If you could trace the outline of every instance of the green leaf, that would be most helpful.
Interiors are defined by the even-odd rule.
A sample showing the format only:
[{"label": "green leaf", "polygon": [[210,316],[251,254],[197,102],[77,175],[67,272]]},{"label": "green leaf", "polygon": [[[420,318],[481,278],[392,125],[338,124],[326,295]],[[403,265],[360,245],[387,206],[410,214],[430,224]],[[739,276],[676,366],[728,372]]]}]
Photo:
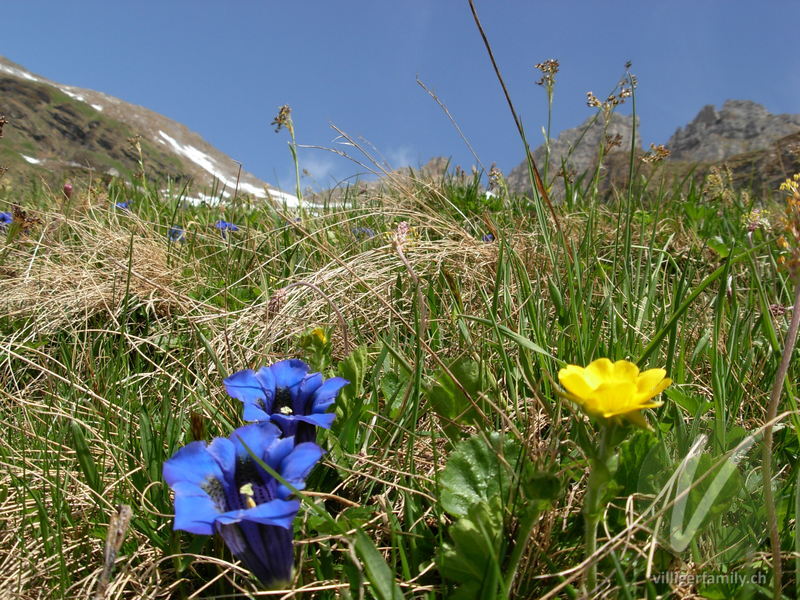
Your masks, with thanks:
[{"label": "green leaf", "polygon": [[[513,512],[525,509],[538,509],[542,503],[546,504],[558,494],[559,482],[554,476],[536,471],[521,450],[519,443],[494,431],[487,437],[478,434],[458,444],[449,457],[440,477],[440,502],[444,510],[456,517],[466,517],[471,506],[481,503],[490,503],[493,498],[499,498],[502,506]],[[523,497],[512,498],[512,494],[522,494]]]},{"label": "green leaf", "polygon": [[90,488],[99,494],[102,492],[101,481],[94,459],[89,449],[82,427],[77,422],[71,421],[71,431],[77,459],[80,467]]},{"label": "green leaf", "polygon": [[408,384],[409,377],[404,374],[402,375],[393,371],[385,372],[380,379],[380,388],[384,399],[385,407],[389,419],[394,420],[400,416],[400,410],[402,405],[403,391]]},{"label": "green leaf", "polygon": [[639,493],[655,493],[660,489],[672,468],[672,464],[664,444],[652,432],[645,430],[636,430],[620,445],[618,465],[614,478],[619,487],[617,491],[621,495],[627,496]]},{"label": "green leaf", "polygon": [[669,388],[664,392],[667,397],[689,413],[692,417],[700,417],[712,407],[713,403],[704,400],[694,395],[689,394],[677,388]]},{"label": "green leaf", "polygon": [[[468,358],[461,358],[448,365],[448,369],[452,373],[453,378],[443,370],[439,370],[436,383],[429,388],[426,393],[427,399],[436,413],[447,420],[465,424],[475,424],[479,422],[479,413],[472,402],[477,402],[483,412],[487,412],[488,406],[479,400],[481,394],[490,391],[496,384],[487,369],[477,362]],[[449,434],[457,435],[458,431],[450,431],[445,427]],[[468,393],[472,401],[463,393],[461,386]],[[456,380],[460,383],[461,388],[456,384]]]},{"label": "green leaf", "polygon": [[367,347],[362,345],[354,349],[344,360],[340,362],[337,369],[338,375],[348,380],[350,383],[341,390],[339,397],[342,402],[350,404],[354,399],[361,397],[364,391],[364,379],[368,366],[368,358]]},{"label": "green leaf", "polygon": [[719,258],[724,258],[728,257],[730,253],[730,249],[725,241],[719,236],[715,236],[707,241],[709,247],[721,257]]},{"label": "green leaf", "polygon": [[395,581],[391,570],[374,544],[362,530],[356,532],[353,544],[356,554],[362,562],[367,578],[372,585],[376,595],[381,600],[402,600],[403,594]]},{"label": "green leaf", "polygon": [[463,600],[483,599],[492,600],[498,597],[498,590],[501,580],[501,545],[503,537],[503,528],[499,499],[495,498],[491,506],[484,502],[471,506],[467,516],[456,521],[448,530],[453,543],[445,543],[436,561],[440,572],[444,578],[459,584],[455,592],[446,597]]}]

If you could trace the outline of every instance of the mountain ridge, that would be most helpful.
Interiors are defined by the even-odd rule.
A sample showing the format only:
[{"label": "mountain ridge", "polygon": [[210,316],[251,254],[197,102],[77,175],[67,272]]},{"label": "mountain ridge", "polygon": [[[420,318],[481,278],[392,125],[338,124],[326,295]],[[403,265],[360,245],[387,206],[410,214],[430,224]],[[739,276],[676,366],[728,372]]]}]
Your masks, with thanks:
[{"label": "mountain ridge", "polygon": [[[136,172],[139,159],[138,152],[124,147],[138,135],[143,145],[145,166],[154,168],[155,172],[149,174],[183,183],[192,183],[201,199],[208,199],[198,189],[215,189],[220,196],[231,197],[235,191],[259,198],[269,197],[292,205],[297,200],[294,196],[276,189],[254,175],[240,168],[240,164],[184,125],[145,107],[132,104],[103,92],[58,83],[34,73],[0,55],[0,112],[6,119],[4,144],[0,147],[0,164],[13,173],[14,164],[24,172],[32,165],[53,171],[92,170],[101,174],[118,175],[121,170]],[[14,156],[14,151],[21,156],[27,167]],[[63,140],[53,139],[53,131],[62,136]]]},{"label": "mountain ridge", "polygon": [[[767,191],[776,188],[778,184],[800,167],[800,156],[797,151],[800,131],[800,115],[772,114],[762,105],[749,100],[727,100],[719,110],[713,105],[705,105],[690,123],[677,128],[666,144],[669,156],[662,161],[669,175],[680,177],[690,173],[701,176],[713,166],[730,165],[735,176],[733,182]],[[553,177],[561,168],[562,158],[571,178],[595,171],[600,143],[606,144],[602,165],[601,191],[606,192],[612,187],[622,185],[627,178],[634,125],[630,116],[613,113],[607,123],[596,116],[590,116],[578,127],[566,130],[550,141],[549,179],[553,186],[553,195],[558,199],[563,193],[563,178]],[[507,184],[512,193],[532,194],[527,163],[523,162],[508,173]],[[546,145],[542,144],[532,152],[541,171],[545,162]],[[634,153],[639,160],[646,156],[639,137],[637,123]],[[647,165],[644,171],[653,172],[653,165]]]}]

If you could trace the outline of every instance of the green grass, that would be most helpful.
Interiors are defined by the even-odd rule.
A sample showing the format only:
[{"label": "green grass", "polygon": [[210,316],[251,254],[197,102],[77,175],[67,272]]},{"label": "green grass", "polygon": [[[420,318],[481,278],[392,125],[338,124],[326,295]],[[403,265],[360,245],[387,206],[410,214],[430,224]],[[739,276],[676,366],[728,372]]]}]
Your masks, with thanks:
[{"label": "green grass", "polygon": [[[0,245],[0,482],[0,589],[5,598],[89,597],[102,568],[107,524],[116,504],[130,504],[134,514],[110,584],[109,598],[205,598],[264,593],[232,559],[220,540],[172,531],[170,492],[161,478],[161,464],[192,437],[192,422],[201,423],[208,440],[242,424],[239,403],[226,396],[221,379],[237,370],[298,356],[328,376],[340,373],[352,381],[336,403],[337,421],[318,438],[328,454],[310,477],[296,528],[295,594],[321,598],[497,598],[578,597],[586,570],[581,504],[598,428],[556,392],[558,368],[606,357],[666,368],[673,381],[662,407],[648,413],[654,431],[628,431],[609,482],[597,546],[599,597],[648,598],[684,597],[657,577],[659,573],[764,575],[754,583],[704,583],[692,589],[708,598],[769,597],[771,587],[759,451],[751,448],[734,464],[725,460],[736,446],[759,437],[790,314],[769,307],[791,305],[791,286],[779,268],[772,233],[757,230],[750,239],[740,220],[754,201],[737,194],[711,198],[700,184],[652,188],[640,177],[609,201],[598,200],[591,184],[554,210],[563,234],[537,200],[504,195],[485,201],[472,180],[445,175],[434,183],[411,179],[380,194],[348,195],[343,202],[292,213],[243,199],[224,208],[182,207],[150,188],[113,181],[106,187],[80,185],[68,203],[38,187],[25,196],[25,208],[40,219],[27,232],[12,224]],[[773,470],[788,598],[800,584],[790,553],[797,545],[799,423],[795,413],[777,428]],[[703,511],[703,498],[714,499],[711,511],[691,526],[687,547],[677,550],[669,527],[684,529]],[[172,224],[187,228],[185,243],[169,243],[165,234]],[[222,217],[242,230],[223,238],[212,225]],[[414,227],[406,243],[391,243],[402,220]],[[372,227],[379,235],[366,239],[352,235],[352,227]],[[797,411],[791,382],[780,409]],[[330,341],[320,345],[310,331],[320,326]],[[119,201],[131,202],[130,213],[112,208]],[[330,303],[346,317],[346,335]],[[787,381],[795,381],[798,365],[794,360]],[[730,478],[713,480],[728,465]]]}]

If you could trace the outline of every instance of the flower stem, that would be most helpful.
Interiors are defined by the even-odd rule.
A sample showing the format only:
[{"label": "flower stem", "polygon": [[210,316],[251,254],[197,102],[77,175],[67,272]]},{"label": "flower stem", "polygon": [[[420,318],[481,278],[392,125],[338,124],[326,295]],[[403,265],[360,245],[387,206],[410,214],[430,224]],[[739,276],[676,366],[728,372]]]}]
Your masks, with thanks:
[{"label": "flower stem", "polygon": [[782,388],[797,339],[798,329],[800,325],[800,283],[795,287],[794,309],[786,337],[781,361],[774,380],[767,411],[762,460],[762,469],[765,505],[769,530],[773,567],[773,598],[779,600],[782,596],[782,571],[780,541],[774,497],[772,491],[772,461],[773,439],[772,422],[776,417]]},{"label": "flower stem", "polygon": [[[616,425],[609,423],[605,423],[601,426],[599,445],[597,453],[591,460],[591,467],[583,509],[585,531],[584,535],[585,553],[587,560],[595,553],[597,545],[597,530],[603,511],[603,500],[607,486],[611,479],[613,469],[612,460],[615,448],[611,440]],[[583,587],[584,596],[591,597],[592,591],[597,587],[597,561],[593,560],[587,569]]]}]

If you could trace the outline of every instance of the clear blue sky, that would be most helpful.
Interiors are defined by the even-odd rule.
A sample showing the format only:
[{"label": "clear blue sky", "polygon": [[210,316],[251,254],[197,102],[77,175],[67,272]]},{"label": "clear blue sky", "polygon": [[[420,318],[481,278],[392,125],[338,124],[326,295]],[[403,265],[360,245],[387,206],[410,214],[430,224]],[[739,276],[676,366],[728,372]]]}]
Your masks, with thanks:
[{"label": "clear blue sky", "polygon": [[[149,108],[181,122],[269,182],[292,188],[292,171],[285,132],[276,135],[269,125],[281,104],[291,105],[299,143],[337,148],[331,122],[353,136],[367,139],[393,166],[418,165],[440,154],[467,168],[475,162],[442,111],[414,81],[417,75],[442,98],[487,167],[494,161],[506,172],[519,163],[524,153],[465,0],[261,0],[76,0],[8,0],[1,5],[0,53],[32,71],[59,82],[102,91]],[[547,101],[532,65],[547,58],[559,58],[552,131],[575,127],[593,112],[585,104],[586,90],[603,97],[622,76],[627,59],[638,77],[637,104],[644,144],[665,142],[678,126],[689,122],[704,104],[720,104],[728,98],[750,99],[764,104],[772,113],[800,113],[800,47],[797,43],[799,0],[670,0],[666,2],[573,0],[476,0],[476,5],[533,147],[541,143]],[[359,172],[359,167],[325,152],[306,150],[300,160],[322,185]]]}]

